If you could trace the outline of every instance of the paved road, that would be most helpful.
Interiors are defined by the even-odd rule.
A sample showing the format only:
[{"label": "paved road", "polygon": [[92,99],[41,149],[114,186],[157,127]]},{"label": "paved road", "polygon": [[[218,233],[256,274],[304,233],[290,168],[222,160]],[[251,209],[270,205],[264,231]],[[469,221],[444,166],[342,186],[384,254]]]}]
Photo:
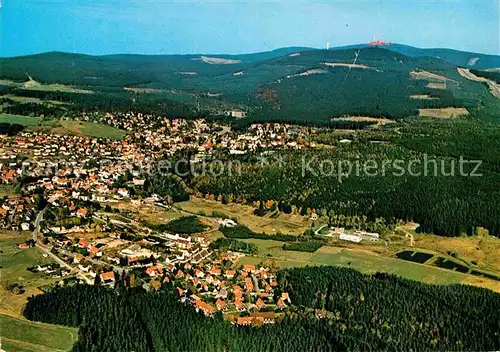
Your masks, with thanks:
[{"label": "paved road", "polygon": [[93,284],[93,280],[84,275],[80,270],[71,266],[58,257],[58,256],[51,252],[51,248],[47,248],[41,245],[38,241],[38,235],[40,231],[40,223],[43,219],[44,212],[46,211],[48,207],[46,207],[41,211],[39,212],[35,220],[35,228],[33,232],[33,239],[35,242],[36,247],[40,249],[44,253],[45,253],[61,266],[66,268],[72,271],[76,269],[76,275],[82,278],[89,284]]},{"label": "paved road", "polygon": [[38,235],[40,231],[40,223],[43,219],[44,213],[48,208],[48,206],[47,206],[39,212],[35,220],[35,228],[33,232],[33,239],[35,242],[36,244],[38,241]]},{"label": "paved road", "polygon": [[328,226],[328,224],[324,224],[326,225],[323,225],[316,230],[315,231],[315,235],[320,236],[324,236],[326,235],[321,235],[320,232],[324,227]]}]

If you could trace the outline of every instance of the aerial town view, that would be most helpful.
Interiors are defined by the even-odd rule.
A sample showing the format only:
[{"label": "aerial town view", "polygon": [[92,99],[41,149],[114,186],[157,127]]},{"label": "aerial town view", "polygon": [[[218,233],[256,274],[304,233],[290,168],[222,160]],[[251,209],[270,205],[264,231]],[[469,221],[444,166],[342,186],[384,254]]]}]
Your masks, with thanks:
[{"label": "aerial town view", "polygon": [[468,2],[433,1],[295,2],[90,1],[4,0],[1,4],[2,41],[0,53],[0,351],[120,351],[499,351],[500,345],[500,3],[496,0]]}]

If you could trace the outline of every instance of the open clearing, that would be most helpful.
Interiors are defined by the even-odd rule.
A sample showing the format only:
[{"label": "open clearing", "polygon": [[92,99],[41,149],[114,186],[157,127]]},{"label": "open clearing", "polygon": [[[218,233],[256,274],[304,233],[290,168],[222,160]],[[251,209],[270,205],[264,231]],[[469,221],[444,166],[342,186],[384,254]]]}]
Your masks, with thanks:
[{"label": "open clearing", "polygon": [[127,87],[123,87],[124,90],[139,93],[159,93],[166,92],[166,90],[162,89],[149,88],[145,88]]},{"label": "open clearing", "polygon": [[448,107],[446,108],[435,108],[419,109],[419,116],[427,117],[446,118],[450,118],[458,116],[466,115],[470,114],[466,108],[458,108]]},{"label": "open clearing", "polygon": [[384,118],[371,117],[365,116],[348,116],[344,117],[332,118],[331,121],[339,120],[346,121],[361,121],[376,122],[377,127],[378,126],[383,125],[390,123],[395,123],[396,121]]},{"label": "open clearing", "polygon": [[234,64],[241,63],[241,61],[239,60],[228,59],[211,57],[203,56],[202,55],[200,59],[204,62],[210,64]]},{"label": "open clearing", "polygon": [[[34,294],[38,294],[42,292],[38,287],[46,285],[57,281],[57,279],[48,278],[42,273],[33,273],[27,270],[28,267],[40,264],[47,264],[52,262],[50,259],[43,257],[42,253],[38,248],[34,247],[26,249],[18,249],[17,244],[23,242],[31,237],[31,233],[9,232],[3,231],[0,235],[0,259],[2,283],[0,287],[0,295],[1,299],[0,306],[0,313],[16,316],[20,314],[27,298]],[[16,283],[22,285],[25,291],[23,294],[17,295],[7,290],[7,286]]]},{"label": "open clearing", "polygon": [[[40,250],[35,247],[27,249],[18,249],[17,244],[26,240],[31,237],[31,233],[27,232],[23,233],[10,231],[0,232],[0,259],[2,283],[0,287],[0,336],[2,340],[2,348],[6,351],[27,351],[40,352],[69,351],[77,338],[77,329],[62,326],[32,322],[24,318],[21,313],[28,296],[43,293],[38,287],[54,283],[60,279],[45,278],[43,273],[33,273],[25,269],[31,266],[51,263],[50,259],[44,258]],[[7,284],[17,283],[23,286],[25,293],[18,295],[14,294],[7,290]]]},{"label": "open clearing", "polygon": [[137,213],[137,217],[149,223],[154,224],[163,224],[175,219],[179,218],[184,215],[175,210],[170,209],[165,209],[161,207],[151,204],[133,204],[129,202],[120,202],[112,204],[112,207],[126,211]]},{"label": "open clearing", "polygon": [[16,95],[7,94],[9,95],[4,95],[0,97],[1,98],[6,98],[16,102],[25,103],[33,103],[42,104],[57,105],[61,106],[62,105],[68,105],[68,103],[54,100],[43,100],[38,98],[32,97],[14,96]]},{"label": "open clearing", "polygon": [[13,123],[25,126],[39,126],[46,125],[50,126],[56,122],[56,120],[45,120],[41,118],[37,117],[33,117],[20,115],[5,114],[1,113],[0,116],[0,123]]},{"label": "open clearing", "polygon": [[56,91],[74,93],[93,94],[93,91],[89,90],[76,88],[74,87],[61,84],[44,84],[30,78],[30,80],[26,82],[20,84],[22,88],[29,90],[52,91]]},{"label": "open clearing", "polygon": [[443,254],[454,252],[457,259],[464,261],[469,265],[475,262],[475,267],[481,270],[500,272],[500,239],[490,236],[481,236],[459,237],[452,238],[444,237],[428,234],[414,234],[415,241],[414,248],[431,250]]},{"label": "open clearing", "polygon": [[287,78],[290,78],[304,76],[308,76],[314,74],[322,74],[327,73],[327,71],[320,69],[312,69],[299,73],[291,75],[288,75]]},{"label": "open clearing", "polygon": [[345,67],[352,68],[369,69],[377,71],[381,72],[376,68],[362,64],[341,63],[339,62],[324,62],[323,64],[330,67]]},{"label": "open clearing", "polygon": [[16,123],[28,127],[33,130],[46,130],[50,133],[59,134],[82,135],[91,137],[115,139],[120,139],[124,137],[126,132],[107,125],[83,121],[65,120],[47,120],[37,117],[24,116],[20,115],[0,114],[0,122],[9,123]]},{"label": "open clearing", "polygon": [[411,71],[410,74],[411,78],[416,79],[431,80],[440,81],[444,81],[449,80],[447,77],[430,72],[426,71]]},{"label": "open clearing", "polygon": [[225,205],[219,202],[190,197],[192,198],[188,201],[177,203],[175,207],[194,214],[211,215],[213,211],[226,215],[227,218],[235,218],[238,223],[245,225],[255,232],[260,233],[264,232],[268,234],[280,232],[286,234],[301,234],[309,227],[310,223],[309,219],[300,215],[284,214],[280,214],[275,220],[268,216],[260,217],[253,215],[254,208],[250,206],[237,204],[234,203]]},{"label": "open clearing", "polygon": [[500,292],[500,283],[495,281],[435,267],[383,256],[367,250],[359,250],[339,247],[325,246],[312,253],[280,250],[283,242],[267,240],[249,239],[244,241],[257,245],[260,253],[256,256],[245,256],[240,259],[237,264],[258,264],[262,262],[279,268],[292,267],[301,267],[309,265],[335,265],[352,268],[367,274],[372,274],[378,272],[384,272],[398,275],[402,277],[431,284],[469,284],[488,288]]},{"label": "open clearing", "polygon": [[29,77],[29,80],[24,82],[18,82],[4,79],[0,80],[0,85],[12,86],[17,88],[29,90],[50,91],[56,92],[57,91],[63,92],[74,93],[93,94],[94,92],[90,90],[78,88],[62,84],[45,84],[37,81]]},{"label": "open clearing", "polygon": [[494,97],[500,98],[500,84],[486,78],[477,76],[474,74],[468,69],[457,67],[457,70],[460,75],[470,80],[487,84],[490,92]]},{"label": "open clearing", "polygon": [[64,131],[61,131],[64,133],[80,135],[84,135],[92,137],[104,138],[115,139],[120,139],[125,136],[125,132],[123,131],[107,125],[100,124],[89,122],[85,122],[68,120],[66,121],[60,121],[59,123]]},{"label": "open clearing", "polygon": [[445,90],[447,88],[445,83],[431,82],[427,84],[426,87],[432,89],[438,89]]},{"label": "open clearing", "polygon": [[20,319],[4,315],[0,315],[0,321],[2,344],[2,348],[6,351],[34,351],[38,352],[49,351],[69,351],[74,343],[77,339],[78,333],[77,329],[73,328],[29,321],[25,319]]}]

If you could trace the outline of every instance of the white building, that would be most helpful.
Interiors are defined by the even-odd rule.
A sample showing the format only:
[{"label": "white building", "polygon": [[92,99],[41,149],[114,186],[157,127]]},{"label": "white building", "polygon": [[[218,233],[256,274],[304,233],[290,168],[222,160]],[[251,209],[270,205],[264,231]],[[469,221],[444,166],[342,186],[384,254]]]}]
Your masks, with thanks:
[{"label": "white building", "polygon": [[356,243],[357,243],[361,242],[362,238],[356,235],[352,235],[344,233],[343,233],[338,237],[342,240],[350,241]]}]

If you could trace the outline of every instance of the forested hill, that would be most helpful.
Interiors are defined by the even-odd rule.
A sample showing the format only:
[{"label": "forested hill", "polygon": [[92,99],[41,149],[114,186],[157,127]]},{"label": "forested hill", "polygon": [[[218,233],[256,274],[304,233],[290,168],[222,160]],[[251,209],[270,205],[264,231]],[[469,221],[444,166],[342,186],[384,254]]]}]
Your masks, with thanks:
[{"label": "forested hill", "polygon": [[[387,49],[410,57],[431,57],[444,60],[453,65],[473,68],[477,69],[500,68],[500,56],[498,55],[485,54],[444,48],[419,48],[407,45],[395,43],[392,43],[382,46]],[[368,44],[357,44],[355,45],[343,46],[335,49],[345,49],[368,48]]]},{"label": "forested hill", "polygon": [[258,327],[237,327],[222,319],[220,312],[213,318],[206,318],[189,307],[181,305],[172,284],[163,284],[159,292],[146,292],[141,289],[124,288],[120,283],[116,290],[97,286],[78,286],[58,288],[30,299],[24,311],[25,316],[32,320],[79,327],[79,336],[73,351],[309,351],[338,351],[401,350],[405,351],[464,350],[500,350],[500,295],[491,291],[463,285],[445,286],[428,285],[383,274],[365,275],[351,269],[336,267],[307,267],[298,269],[287,269],[279,273],[279,289],[289,291],[293,306],[275,325]]},{"label": "forested hill", "polygon": [[[477,109],[479,104],[489,105],[489,91],[481,83],[471,82],[457,73],[456,64],[469,65],[465,60],[471,60],[469,67],[483,68],[482,62],[500,66],[500,57],[480,55],[471,58],[469,54],[455,51],[431,51],[392,44],[385,47],[362,47],[322,50],[300,47],[285,48],[263,53],[236,55],[117,55],[95,56],[54,52],[28,56],[0,59],[0,87],[6,95],[16,95],[73,102],[77,107],[76,111],[97,109],[93,104],[101,100],[122,101],[123,109],[136,105],[150,107],[160,114],[175,115],[181,110],[185,116],[198,115],[220,115],[232,110],[242,110],[248,113],[246,122],[268,120],[302,122],[313,124],[328,124],[332,118],[345,115],[384,117],[395,119],[418,114],[419,108],[463,107]],[[23,113],[18,107],[5,111],[12,114]],[[109,103],[99,103],[101,107]],[[69,115],[76,113],[68,110]]]}]

